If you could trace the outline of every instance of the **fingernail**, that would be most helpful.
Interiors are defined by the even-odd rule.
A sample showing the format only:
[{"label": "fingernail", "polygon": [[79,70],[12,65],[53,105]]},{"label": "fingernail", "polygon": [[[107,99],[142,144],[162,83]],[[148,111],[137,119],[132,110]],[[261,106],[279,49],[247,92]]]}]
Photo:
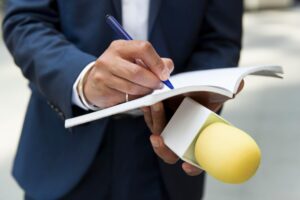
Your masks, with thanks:
[{"label": "fingernail", "polygon": [[169,79],[169,75],[170,73],[168,69],[166,68],[164,68],[162,72],[162,79],[165,80]]},{"label": "fingernail", "polygon": [[191,168],[187,167],[186,167],[185,171],[188,173],[193,173],[193,170]]},{"label": "fingernail", "polygon": [[153,147],[158,148],[160,145],[158,140],[152,137],[151,136],[150,140]]},{"label": "fingernail", "polygon": [[161,109],[160,105],[158,104],[153,105],[152,107],[155,112],[159,112]]},{"label": "fingernail", "polygon": [[143,107],[141,108],[143,112],[148,112],[149,111],[147,107]]}]

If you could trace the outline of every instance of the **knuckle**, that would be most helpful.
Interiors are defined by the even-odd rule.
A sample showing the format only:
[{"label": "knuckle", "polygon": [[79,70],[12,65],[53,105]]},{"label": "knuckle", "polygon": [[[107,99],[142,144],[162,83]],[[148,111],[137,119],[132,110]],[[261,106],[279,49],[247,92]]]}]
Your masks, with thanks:
[{"label": "knuckle", "polygon": [[110,47],[114,48],[115,47],[119,45],[120,41],[121,40],[115,40],[111,42]]},{"label": "knuckle", "polygon": [[132,70],[132,78],[141,77],[142,77],[143,73],[143,72],[142,68],[138,67],[134,68]]},{"label": "knuckle", "polygon": [[127,90],[129,94],[134,95],[144,95],[149,93],[149,89],[134,85],[130,85],[132,86],[128,86]]},{"label": "knuckle", "polygon": [[152,47],[151,43],[147,41],[140,41],[140,44],[139,44],[142,51],[149,51]]},{"label": "knuckle", "polygon": [[103,72],[99,71],[97,72],[92,75],[92,78],[96,84],[97,86],[99,83],[103,84],[101,83],[105,83],[105,84],[109,82],[107,81],[111,79],[111,75],[108,73]]},{"label": "knuckle", "polygon": [[155,62],[155,66],[159,69],[163,69],[164,68],[164,64],[162,60],[160,59],[156,59]]},{"label": "knuckle", "polygon": [[95,66],[99,68],[100,67],[105,67],[109,65],[109,59],[106,59],[106,56],[102,56],[104,57],[99,57],[101,58],[97,59],[96,64]]},{"label": "knuckle", "polygon": [[127,90],[129,94],[134,95],[138,95],[139,93],[139,92],[138,88],[132,85],[128,86],[127,85]]},{"label": "knuckle", "polygon": [[97,82],[101,82],[105,80],[105,76],[104,76],[100,73],[95,73],[93,77],[94,81]]},{"label": "knuckle", "polygon": [[124,47],[124,41],[122,40],[115,40],[111,42],[110,47],[112,49],[116,51],[119,51],[122,47],[123,45]]},{"label": "knuckle", "polygon": [[166,59],[166,63],[169,68],[173,69],[174,68],[174,64],[172,60],[170,59]]}]

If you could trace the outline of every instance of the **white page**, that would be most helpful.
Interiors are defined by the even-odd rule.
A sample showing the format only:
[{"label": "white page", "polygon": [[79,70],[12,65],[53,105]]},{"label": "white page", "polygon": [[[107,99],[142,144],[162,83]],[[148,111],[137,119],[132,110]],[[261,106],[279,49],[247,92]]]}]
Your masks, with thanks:
[{"label": "white page", "polygon": [[88,122],[135,109],[146,106],[152,105],[158,102],[180,94],[183,94],[188,92],[205,91],[211,92],[218,93],[225,96],[232,97],[236,92],[241,81],[246,75],[251,74],[266,76],[280,77],[276,73],[283,73],[281,66],[257,66],[253,67],[227,68],[220,69],[198,71],[183,73],[176,75],[172,76],[170,80],[176,89],[171,90],[166,87],[164,89],[158,90],[151,94],[129,102],[120,104],[115,106],[91,113],[77,117],[65,120],[65,127],[67,128]]},{"label": "white page", "polygon": [[[273,76],[277,77],[276,73],[282,73],[282,68],[279,66],[256,66],[252,67],[226,68],[219,69],[198,71],[182,73],[172,76],[169,80],[173,83],[174,88],[178,89],[186,87],[195,86],[211,86],[215,87],[222,88],[233,93],[235,93],[240,81],[245,77],[245,75],[253,74],[267,76]],[[169,91],[170,90],[166,87],[162,90],[158,90],[153,94],[157,94]]]}]

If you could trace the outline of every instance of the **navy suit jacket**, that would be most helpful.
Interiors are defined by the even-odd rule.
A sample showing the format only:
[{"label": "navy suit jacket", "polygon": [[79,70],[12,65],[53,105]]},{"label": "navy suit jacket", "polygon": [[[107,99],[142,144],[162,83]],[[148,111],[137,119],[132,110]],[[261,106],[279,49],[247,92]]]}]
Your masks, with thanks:
[{"label": "navy suit jacket", "polygon": [[[105,22],[105,15],[109,13],[121,20],[121,5],[120,0],[8,0],[3,24],[4,40],[14,59],[24,75],[28,80],[32,93],[28,107],[13,170],[13,175],[24,190],[33,197],[39,199],[56,199],[62,196],[72,189],[80,180],[90,165],[105,134],[105,128],[110,118],[103,119],[67,130],[64,126],[64,120],[86,112],[71,104],[72,86],[82,69],[89,63],[95,60],[109,45],[116,38],[114,34]],[[173,59],[175,66],[175,73],[186,71],[223,67],[236,66],[238,62],[241,45],[241,30],[242,0],[151,0],[148,38],[161,56]],[[170,166],[162,164],[161,170],[171,199],[200,199],[199,177],[188,177],[181,172],[180,167]]]}]

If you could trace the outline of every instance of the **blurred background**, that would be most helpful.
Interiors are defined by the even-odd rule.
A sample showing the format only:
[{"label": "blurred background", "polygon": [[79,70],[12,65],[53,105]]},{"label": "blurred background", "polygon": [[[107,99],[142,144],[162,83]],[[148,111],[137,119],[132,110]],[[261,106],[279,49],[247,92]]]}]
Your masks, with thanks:
[{"label": "blurred background", "polygon": [[[300,200],[300,194],[300,76],[300,3],[293,0],[245,0],[246,11],[244,18],[244,29],[243,48],[240,66],[271,64],[283,65],[285,71],[284,80],[267,78],[252,77],[246,78],[244,90],[234,101],[230,101],[226,104],[223,115],[230,122],[252,135],[262,149],[262,163],[255,177],[241,185],[229,185],[218,182],[210,177],[207,178],[206,191],[204,200],[265,200],[269,199],[276,200]],[[19,137],[25,111],[30,92],[25,80],[18,69],[14,64],[1,39],[0,44],[0,144],[0,200],[21,200],[23,193],[11,176],[11,168]],[[0,23],[4,14],[0,12]],[[3,5],[3,0],[0,0],[0,9]]]}]

